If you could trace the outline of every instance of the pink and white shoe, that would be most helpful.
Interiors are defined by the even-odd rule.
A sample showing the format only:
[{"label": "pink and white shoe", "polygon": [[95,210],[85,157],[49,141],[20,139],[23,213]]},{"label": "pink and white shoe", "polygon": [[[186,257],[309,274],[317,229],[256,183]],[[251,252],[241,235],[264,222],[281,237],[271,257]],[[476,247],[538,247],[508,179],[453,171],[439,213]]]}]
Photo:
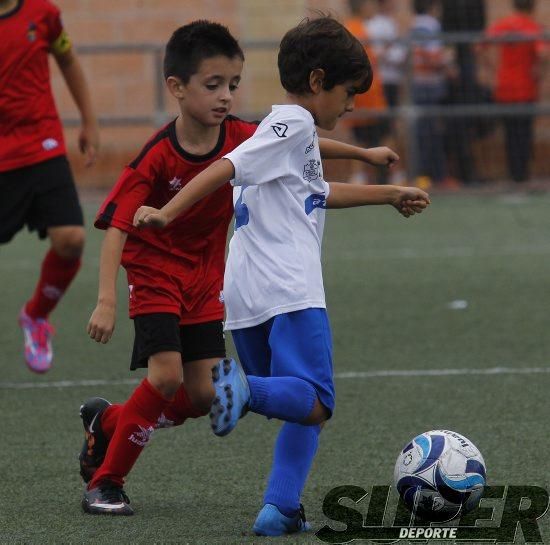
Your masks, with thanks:
[{"label": "pink and white shoe", "polygon": [[24,306],[19,315],[18,322],[23,331],[24,336],[25,358],[26,363],[30,370],[37,373],[45,373],[50,369],[53,357],[53,353],[51,343],[51,338],[55,332],[53,327],[45,318],[32,319],[25,311]]}]

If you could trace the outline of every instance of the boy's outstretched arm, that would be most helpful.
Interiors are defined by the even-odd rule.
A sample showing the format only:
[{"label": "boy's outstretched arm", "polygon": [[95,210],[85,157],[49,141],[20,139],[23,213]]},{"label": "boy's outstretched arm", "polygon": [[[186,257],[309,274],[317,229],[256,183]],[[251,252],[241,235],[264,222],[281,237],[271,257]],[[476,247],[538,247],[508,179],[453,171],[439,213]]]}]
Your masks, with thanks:
[{"label": "boy's outstretched arm", "polygon": [[431,202],[428,194],[419,188],[413,187],[406,187],[390,185],[357,185],[333,182],[328,184],[330,185],[330,192],[326,202],[327,208],[344,208],[368,205],[392,204],[403,216],[408,217],[417,213],[421,213]]},{"label": "boy's outstretched arm", "polygon": [[106,232],[102,245],[100,257],[99,284],[97,305],[91,316],[87,327],[87,331],[90,337],[97,342],[106,343],[109,341],[113,333],[115,324],[116,302],[116,281],[121,259],[123,248],[127,237],[126,233],[115,227],[109,227]]},{"label": "boy's outstretched arm", "polygon": [[149,226],[158,227],[164,227],[182,212],[190,207],[196,202],[222,186],[235,176],[235,170],[233,164],[229,159],[220,159],[212,164],[207,168],[195,177],[187,184],[164,206],[160,210],[146,206],[139,207],[134,216],[134,226],[139,227],[145,227]]},{"label": "boy's outstretched arm", "polygon": [[89,89],[81,65],[77,57],[72,48],[62,53],[54,52],[54,56],[69,90],[79,110],[81,117],[82,125],[79,137],[79,149],[85,156],[86,162],[86,166],[90,166],[95,162],[99,145],[99,134],[97,122],[93,109]]},{"label": "boy's outstretched arm", "polygon": [[357,160],[377,166],[386,166],[391,167],[399,161],[399,156],[394,151],[387,147],[364,148],[330,139],[323,138],[319,138],[319,148],[323,159],[348,159]]}]

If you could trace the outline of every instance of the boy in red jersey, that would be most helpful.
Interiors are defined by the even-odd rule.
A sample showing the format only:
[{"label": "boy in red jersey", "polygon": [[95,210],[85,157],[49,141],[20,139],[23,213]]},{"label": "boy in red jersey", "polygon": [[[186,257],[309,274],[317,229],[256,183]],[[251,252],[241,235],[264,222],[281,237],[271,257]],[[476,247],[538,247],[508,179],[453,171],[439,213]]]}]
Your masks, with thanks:
[{"label": "boy in red jersey", "polygon": [[89,399],[81,408],[86,437],[80,459],[82,477],[89,483],[82,504],[87,513],[133,514],[121,485],[156,427],[182,424],[186,419],[208,413],[214,393],[211,381],[211,368],[226,355],[222,324],[224,309],[221,297],[227,231],[233,212],[231,188],[228,184],[199,203],[171,229],[159,232],[138,230],[132,227],[134,212],[144,203],[162,206],[198,173],[251,136],[257,126],[228,115],[241,77],[244,56],[237,42],[224,26],[206,21],[198,21],[176,29],[167,45],[164,63],[164,73],[169,90],[179,103],[181,114],[152,137],[135,160],[127,166],[98,213],[95,226],[106,231],[101,253],[98,302],[89,322],[88,331],[92,339],[104,343],[109,341],[115,325],[116,277],[120,263],[126,269],[129,287],[129,310],[136,329],[131,368],[148,367],[148,375],[124,405],[111,405],[100,398]]},{"label": "boy in red jersey", "polygon": [[[101,254],[98,302],[88,325],[89,336],[98,342],[107,343],[114,331],[116,298],[115,289],[116,276],[120,263],[126,269],[129,287],[130,317],[134,320],[135,336],[131,368],[148,367],[148,375],[124,405],[112,405],[102,398],[91,398],[80,407],[86,435],[80,458],[81,476],[89,483],[82,502],[83,509],[90,514],[132,515],[133,511],[122,488],[124,481],[155,428],[182,424],[185,420],[207,414],[214,396],[210,370],[226,355],[222,324],[224,309],[221,294],[225,264],[225,247],[228,226],[233,213],[232,189],[229,182],[195,205],[168,229],[160,231],[134,229],[133,215],[141,205],[163,206],[198,173],[246,140],[255,132],[256,126],[228,115],[239,83],[244,56],[238,44],[225,27],[205,21],[198,21],[177,29],[166,46],[164,73],[169,90],[179,103],[180,115],[151,138],[139,155],[125,170],[98,213],[95,226],[106,230]],[[324,158],[357,157],[364,150],[328,140],[322,142]],[[365,153],[365,159],[385,164],[398,158],[385,147]]]},{"label": "boy in red jersey", "polygon": [[53,330],[47,318],[77,273],[84,242],[83,218],[66,153],[61,123],[55,106],[50,84],[48,54],[52,53],[80,112],[82,121],[79,145],[88,166],[94,162],[98,143],[98,130],[83,72],[62,24],[59,10],[47,0],[0,0],[0,145],[0,186],[3,196],[0,205],[0,214],[3,218],[0,228],[0,244],[9,242],[26,224],[30,230],[36,230],[41,238],[49,237],[51,246],[42,264],[41,274],[33,296],[22,308],[19,317],[25,340],[25,361],[32,371],[42,373],[50,368],[52,360],[51,338]]},{"label": "boy in red jersey", "polygon": [[[498,52],[496,67],[496,81],[494,95],[496,102],[502,104],[533,104],[538,100],[540,81],[546,67],[549,49],[542,37],[544,29],[533,17],[536,5],[535,0],[513,0],[514,13],[496,21],[487,29],[487,35],[492,38],[506,36],[526,37],[526,41],[503,42],[495,45]],[[533,115],[528,112],[503,118],[508,168],[512,180],[518,183],[527,181],[529,177],[529,161],[532,155],[533,135]],[[488,63],[492,64],[490,55],[483,55],[484,60]]]}]

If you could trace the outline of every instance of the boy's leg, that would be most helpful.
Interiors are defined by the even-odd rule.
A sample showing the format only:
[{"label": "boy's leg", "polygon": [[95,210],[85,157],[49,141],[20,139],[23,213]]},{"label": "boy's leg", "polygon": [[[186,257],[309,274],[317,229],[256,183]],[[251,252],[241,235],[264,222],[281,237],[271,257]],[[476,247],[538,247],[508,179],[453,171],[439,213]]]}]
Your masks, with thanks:
[{"label": "boy's leg", "polygon": [[[330,417],[334,404],[334,390],[332,378],[332,344],[328,320],[325,309],[309,309],[275,317],[264,329],[267,333],[266,337],[261,336],[261,326],[232,332],[239,356],[246,371],[254,368],[255,363],[269,356],[270,362],[264,368],[270,367],[271,376],[251,376],[247,376],[251,392],[250,409],[267,416],[306,422],[318,411],[312,422],[320,422]],[[286,422],[282,427],[276,444],[272,469],[264,499],[265,504],[254,525],[254,531],[261,535],[276,535],[304,531],[309,528],[300,505],[300,497],[317,449],[320,426]]]},{"label": "boy's leg", "polygon": [[321,429],[320,425],[308,426],[285,422],[282,427],[276,442],[271,472],[269,477],[267,489],[264,495],[264,505],[255,522],[253,529],[256,534],[273,536],[310,530],[310,526],[305,520],[305,516],[300,501],[301,496],[309,471],[317,450],[319,433]]},{"label": "boy's leg", "polygon": [[56,306],[79,270],[85,237],[82,212],[69,165],[65,157],[58,157],[28,168],[28,175],[34,182],[32,203],[27,212],[27,222],[30,228],[38,231],[41,238],[50,237],[51,246],[42,263],[41,272],[34,294],[21,310],[19,321],[25,336],[25,359],[30,369],[37,372],[44,372],[49,369],[53,356],[51,345],[52,328],[46,319]]},{"label": "boy's leg", "polygon": [[[332,375],[332,344],[329,324],[325,309],[308,309],[303,311],[282,315],[275,320],[269,339],[272,352],[271,368],[274,381],[280,375],[293,375],[300,380],[304,380],[315,390],[316,396],[314,411],[321,407],[317,422],[330,418],[334,405],[334,391]],[[275,447],[272,469],[264,499],[265,506],[258,517],[254,530],[263,535],[278,535],[292,531],[302,531],[307,529],[300,512],[300,498],[313,460],[317,450],[320,425],[303,425],[304,421],[312,420],[311,416],[300,423],[285,423],[281,429]],[[268,505],[275,505],[283,517],[274,516]],[[265,517],[265,512],[272,515]]]},{"label": "boy's leg", "polygon": [[113,437],[109,443],[103,464],[95,473],[89,484],[82,503],[84,510],[92,514],[133,514],[126,502],[117,497],[114,502],[110,501],[113,488],[121,492],[124,480],[149,440],[161,415],[175,395],[182,381],[181,356],[179,352],[160,352],[150,357],[148,377],[139,385],[121,410]]},{"label": "boy's leg", "polygon": [[[80,415],[83,422],[85,438],[79,457],[80,473],[83,479],[87,484],[92,479],[104,460],[108,446],[113,436],[125,404],[111,404],[103,398],[96,397],[86,400],[80,408]],[[175,397],[164,409],[154,427],[156,429],[182,425],[189,418],[198,418],[208,413],[209,407],[197,407],[191,399],[184,384],[182,384],[176,393]],[[216,364],[218,360],[209,360],[200,366],[205,370],[204,375],[211,387],[211,366]]]},{"label": "boy's leg", "polygon": [[92,514],[133,514],[122,491],[123,480],[133,466],[167,406],[174,398],[182,383],[183,375],[181,359],[181,345],[178,315],[173,313],[154,313],[135,317],[134,324],[136,333],[131,368],[148,366],[148,376],[136,389],[130,398],[121,408],[114,433],[109,443],[103,464],[95,473],[86,490],[82,504],[84,510]]},{"label": "boy's leg", "polygon": [[[247,376],[250,391],[249,410],[268,417],[281,419],[288,422],[312,424],[320,423],[330,417],[330,413],[334,400],[334,392],[332,384],[332,367],[330,331],[325,309],[307,309],[303,311],[294,312],[277,316],[271,321],[267,339],[271,361],[270,376]],[[252,361],[258,342],[254,327],[232,331],[233,338],[241,361]]]},{"label": "boy's leg", "polygon": [[[211,369],[225,354],[225,342],[221,320],[200,323],[190,325],[176,326],[177,316],[170,314],[137,317],[135,321],[136,331],[136,339],[132,364],[133,369],[145,365],[146,355],[162,347],[172,346],[176,348],[180,347],[174,336],[178,335],[177,327],[179,327],[179,340],[181,344],[181,359],[183,359],[183,370],[184,384],[180,385],[173,399],[167,404],[154,425],[154,429],[181,425],[189,418],[197,418],[208,413],[214,394],[211,377],[212,373]],[[93,477],[96,469],[104,459],[108,445],[114,433],[125,404],[109,404],[105,399],[93,398],[83,404],[81,411],[85,432],[85,439],[80,458],[80,468],[82,477],[87,482]],[[97,416],[98,422],[92,421]]]}]

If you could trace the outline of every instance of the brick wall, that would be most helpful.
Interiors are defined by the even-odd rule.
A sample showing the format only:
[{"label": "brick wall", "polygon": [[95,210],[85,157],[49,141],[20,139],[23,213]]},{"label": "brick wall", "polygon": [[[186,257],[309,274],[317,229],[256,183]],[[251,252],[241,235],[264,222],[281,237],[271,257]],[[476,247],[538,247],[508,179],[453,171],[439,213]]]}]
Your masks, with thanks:
[{"label": "brick wall", "polygon": [[[278,41],[285,31],[314,9],[327,11],[343,18],[347,15],[347,0],[341,0],[64,0],[54,0],[62,10],[65,25],[75,45],[112,44],[151,44],[162,47],[176,27],[199,18],[210,18],[226,24],[241,41],[273,39]],[[94,102],[98,114],[104,117],[121,116],[152,116],[155,111],[155,85],[159,76],[153,53],[81,54],[80,57],[92,89]],[[109,187],[115,181],[122,166],[136,155],[144,142],[156,128],[154,123],[139,126],[103,127],[101,131],[102,146],[99,164],[86,171],[76,149],[77,129],[67,127],[66,134],[71,159],[79,184]],[[270,105],[280,101],[284,95],[278,79],[276,67],[276,49],[257,49],[247,48],[245,70],[234,112],[266,112]],[[56,68],[52,67],[54,91],[61,115],[66,118],[77,118],[77,112]],[[487,0],[489,19],[493,20],[509,11],[508,0]],[[406,27],[410,14],[410,0],[397,0],[401,24]],[[539,1],[538,15],[540,20],[550,22],[550,0]],[[543,123],[539,146],[547,147],[550,154],[550,128]],[[166,92],[164,96],[169,113],[177,114],[176,103]],[[545,88],[545,96],[550,100],[549,84]],[[341,137],[348,136],[344,131],[339,131]]]}]

